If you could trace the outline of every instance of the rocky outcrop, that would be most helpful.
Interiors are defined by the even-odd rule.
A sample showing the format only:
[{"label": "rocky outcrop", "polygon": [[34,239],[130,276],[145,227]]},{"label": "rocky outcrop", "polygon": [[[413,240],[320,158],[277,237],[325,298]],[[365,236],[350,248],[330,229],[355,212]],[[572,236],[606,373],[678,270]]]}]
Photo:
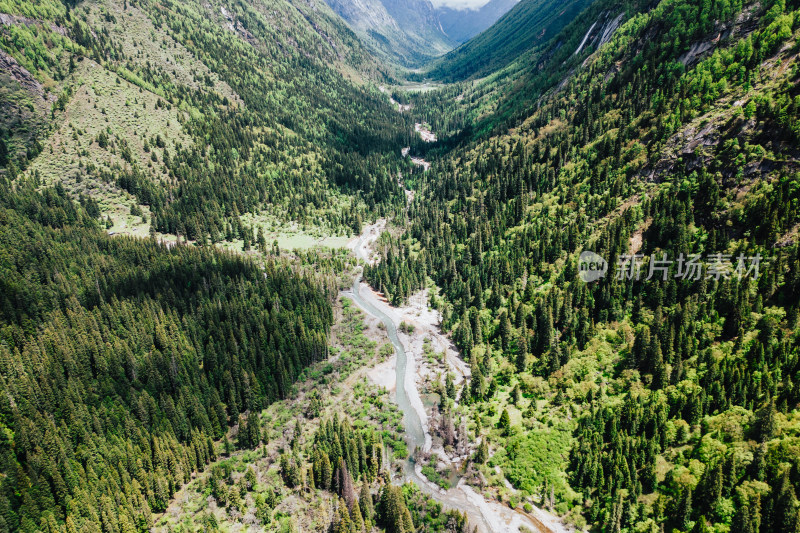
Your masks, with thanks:
[{"label": "rocky outcrop", "polygon": [[41,100],[45,100],[45,92],[42,84],[37,81],[28,70],[22,66],[11,56],[0,49],[0,72],[5,73],[13,79],[35,99]]},{"label": "rocky outcrop", "polygon": [[45,25],[50,28],[50,30],[63,36],[67,35],[66,29],[60,26],[50,23],[46,23],[27,17],[2,13],[0,13],[0,25],[4,26],[19,25],[32,26]]},{"label": "rocky outcrop", "polygon": [[[620,26],[624,18],[624,12],[614,16],[612,12],[605,10],[589,28],[573,55],[577,55],[587,49],[592,49],[596,50],[611,40],[612,36]],[[585,66],[590,58],[587,57],[583,64]]]}]

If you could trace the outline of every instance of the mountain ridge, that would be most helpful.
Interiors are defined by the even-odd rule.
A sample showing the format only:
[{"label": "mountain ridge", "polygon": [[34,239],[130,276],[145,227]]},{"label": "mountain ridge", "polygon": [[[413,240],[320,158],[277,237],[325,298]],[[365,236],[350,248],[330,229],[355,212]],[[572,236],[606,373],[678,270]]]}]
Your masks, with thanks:
[{"label": "mountain ridge", "polygon": [[458,44],[462,44],[486,30],[491,26],[503,15],[516,5],[519,0],[492,0],[477,9],[467,8],[454,8],[446,6],[437,7],[437,13],[441,22],[444,32]]},{"label": "mountain ridge", "polygon": [[342,17],[366,43],[381,56],[404,67],[417,67],[451,49],[453,42],[443,30],[436,11],[429,0],[327,0],[332,9]]}]

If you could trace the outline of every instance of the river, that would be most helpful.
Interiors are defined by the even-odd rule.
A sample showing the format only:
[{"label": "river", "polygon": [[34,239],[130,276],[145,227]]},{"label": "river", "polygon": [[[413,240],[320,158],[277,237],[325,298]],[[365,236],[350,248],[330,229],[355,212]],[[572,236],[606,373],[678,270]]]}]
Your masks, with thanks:
[{"label": "river", "polygon": [[[380,320],[386,328],[387,335],[394,348],[397,357],[396,368],[396,393],[395,400],[404,417],[405,437],[409,450],[413,452],[417,448],[424,449],[426,444],[426,435],[419,415],[409,398],[407,378],[411,377],[411,384],[416,382],[407,372],[409,364],[409,357],[399,338],[395,321],[373,304],[372,297],[362,295],[362,288],[367,292],[372,292],[363,283],[360,272],[353,282],[352,292],[347,294],[362,310]],[[423,491],[447,507],[457,509],[468,514],[470,524],[479,526],[479,530],[486,532],[493,531],[481,513],[468,504],[463,498],[457,498],[440,489],[425,478],[417,473],[414,461],[410,458],[403,463],[403,482],[412,481]],[[356,256],[365,261],[369,260],[363,254],[363,241],[365,237],[362,234],[356,247]]]},{"label": "river", "polygon": [[[522,527],[534,532],[547,533],[567,533],[571,531],[556,517],[534,506],[532,514],[514,510],[494,500],[490,501],[460,479],[456,487],[446,490],[441,489],[421,474],[421,467],[410,458],[403,463],[403,476],[395,481],[402,483],[412,481],[424,492],[442,504],[445,508],[456,509],[467,514],[470,525],[477,526],[479,533],[508,533],[519,532]],[[426,452],[431,450],[431,437],[426,430],[427,419],[416,383],[414,354],[409,352],[400,340],[397,332],[400,322],[397,310],[381,299],[363,281],[360,272],[355,279],[351,290],[343,294],[353,299],[360,308],[383,323],[396,354],[396,403],[404,415],[405,435],[409,450],[413,451],[418,448]],[[375,241],[385,226],[385,221],[380,221],[364,228],[354,247],[355,256],[366,263],[372,263],[372,258],[368,254],[368,244]],[[418,122],[414,128],[426,143],[436,141],[436,136]],[[433,323],[425,324],[426,331],[445,345],[449,342]],[[454,370],[466,376],[465,364],[457,356],[454,360],[447,356],[448,361]],[[412,162],[423,167],[426,172],[431,165],[421,158],[411,157]],[[410,110],[410,105],[405,109],[390,98],[400,112]],[[405,190],[409,204],[413,199],[413,192]],[[400,150],[403,157],[409,156],[410,148]],[[386,87],[380,87],[381,92],[387,93]]]},{"label": "river", "polygon": [[[477,526],[479,533],[502,533],[519,532],[522,525],[530,531],[546,533],[559,533],[568,531],[557,518],[539,509],[534,509],[534,514],[519,512],[497,502],[488,500],[461,480],[456,487],[446,490],[442,490],[422,475],[419,466],[410,458],[403,463],[403,475],[394,480],[399,483],[413,482],[425,493],[442,504],[445,508],[456,509],[467,514],[470,525]],[[394,308],[380,298],[363,281],[360,272],[355,279],[351,290],[342,294],[349,297],[365,312],[381,321],[385,326],[387,335],[393,346],[396,354],[396,403],[404,416],[405,436],[409,450],[421,449],[426,451],[430,450],[430,439],[420,415],[425,416],[416,383],[414,354],[407,351],[398,334],[399,318]],[[368,226],[356,242],[354,252],[359,259],[370,263],[365,239],[375,240],[383,224]]]}]

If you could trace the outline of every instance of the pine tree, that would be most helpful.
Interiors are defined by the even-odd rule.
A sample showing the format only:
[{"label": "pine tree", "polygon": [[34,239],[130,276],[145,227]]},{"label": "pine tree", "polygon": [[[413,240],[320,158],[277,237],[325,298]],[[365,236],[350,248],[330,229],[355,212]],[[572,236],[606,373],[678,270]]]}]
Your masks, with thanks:
[{"label": "pine tree", "polygon": [[636,368],[645,369],[644,365],[651,342],[650,337],[650,330],[648,326],[642,325],[637,330],[632,350],[631,357],[632,365]]},{"label": "pine tree", "polygon": [[753,458],[749,468],[751,477],[762,482],[765,478],[766,472],[766,460],[767,448],[765,443],[761,443],[754,451]]},{"label": "pine tree", "polygon": [[706,515],[711,515],[716,509],[722,496],[723,478],[722,468],[720,464],[716,464],[708,467],[699,487],[701,494],[699,498],[699,509],[703,511]]},{"label": "pine tree", "polygon": [[452,374],[448,372],[446,378],[446,382],[445,389],[446,395],[449,399],[454,400],[456,399],[456,388]]},{"label": "pine tree", "polygon": [[781,477],[780,488],[777,492],[777,496],[773,512],[773,526],[772,530],[778,533],[796,533],[795,526],[798,520],[798,503],[795,491],[790,479],[788,470],[785,470]]},{"label": "pine tree", "polygon": [[488,460],[488,456],[489,452],[488,449],[488,445],[485,438],[483,438],[476,451],[473,457],[473,461],[478,464],[484,464]]},{"label": "pine tree", "polygon": [[680,503],[676,515],[676,522],[679,528],[687,532],[691,523],[692,505],[692,492],[691,488],[685,488],[681,496]]},{"label": "pine tree", "polygon": [[357,533],[362,533],[365,529],[365,524],[360,507],[359,502],[355,501],[350,514],[353,528]]},{"label": "pine tree", "polygon": [[481,370],[476,361],[473,361],[470,379],[470,395],[473,400],[483,400],[486,395],[486,384]]},{"label": "pine tree", "polygon": [[315,468],[315,472],[319,474],[319,478],[317,484],[322,488],[329,491],[332,487],[332,467],[327,452],[322,451],[320,455],[320,461],[319,466]]},{"label": "pine tree", "polygon": [[507,409],[504,409],[499,419],[497,427],[506,435],[509,433],[511,427],[510,416]]},{"label": "pine tree", "polygon": [[662,389],[667,384],[666,367],[665,363],[662,357],[660,343],[656,342],[651,343],[654,347],[651,355],[652,359],[649,364],[652,369],[653,374],[652,387],[655,390]]},{"label": "pine tree", "polygon": [[349,511],[346,503],[341,497],[338,502],[337,509],[332,528],[333,533],[352,533],[352,525]]},{"label": "pine tree", "polygon": [[551,310],[543,305],[540,305],[537,310],[537,326],[536,335],[537,343],[537,351],[534,355],[540,356],[550,350],[552,344],[553,330],[553,318]]},{"label": "pine tree", "polygon": [[367,531],[371,526],[374,515],[374,511],[372,499],[372,495],[370,493],[368,484],[365,481],[361,486],[359,498],[359,506],[363,515]]},{"label": "pine tree", "polygon": [[511,323],[508,317],[508,315],[505,311],[501,313],[500,322],[500,330],[501,344],[503,352],[507,354],[510,352],[511,338],[512,328]]},{"label": "pine tree", "polygon": [[351,510],[356,501],[356,495],[353,481],[346,464],[342,458],[340,458],[336,474],[336,489],[337,493],[347,504],[349,510]]},{"label": "pine tree", "polygon": [[763,443],[768,441],[774,437],[777,431],[775,417],[776,411],[774,398],[770,398],[766,405],[756,413],[756,418],[754,426],[757,432],[757,439]]},{"label": "pine tree", "polygon": [[379,525],[383,526],[387,533],[413,533],[415,529],[411,515],[404,498],[403,493],[401,488],[387,484],[382,487],[379,502]]},{"label": "pine tree", "polygon": [[4,167],[8,165],[9,159],[8,155],[9,151],[5,142],[1,137],[0,140],[0,166]]},{"label": "pine tree", "polygon": [[517,340],[518,353],[515,362],[515,366],[518,373],[522,373],[526,370],[527,364],[528,345],[527,340],[525,336],[521,334]]}]

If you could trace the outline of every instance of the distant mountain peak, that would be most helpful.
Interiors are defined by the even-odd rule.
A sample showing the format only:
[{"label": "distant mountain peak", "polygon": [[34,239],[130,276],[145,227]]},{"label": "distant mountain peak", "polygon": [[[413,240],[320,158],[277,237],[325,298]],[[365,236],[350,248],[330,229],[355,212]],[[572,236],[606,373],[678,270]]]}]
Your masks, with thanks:
[{"label": "distant mountain peak", "polygon": [[437,10],[429,0],[326,0],[329,6],[347,22],[351,27],[365,42],[382,55],[405,66],[418,66],[451,50],[458,41],[449,37],[440,20]]},{"label": "distant mountain peak", "polygon": [[444,31],[450,38],[459,43],[464,43],[487,29],[517,4],[520,0],[491,0],[487,2],[481,0],[477,3],[468,0],[456,1],[449,0],[436,8]]}]

